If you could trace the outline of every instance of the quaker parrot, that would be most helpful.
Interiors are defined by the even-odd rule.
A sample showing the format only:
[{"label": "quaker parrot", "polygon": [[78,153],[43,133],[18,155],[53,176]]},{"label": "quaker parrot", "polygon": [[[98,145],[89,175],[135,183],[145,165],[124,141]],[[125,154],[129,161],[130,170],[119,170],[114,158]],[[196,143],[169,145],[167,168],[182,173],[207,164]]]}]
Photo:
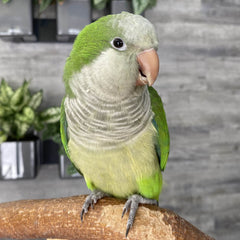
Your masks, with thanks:
[{"label": "quaker parrot", "polygon": [[81,219],[88,212],[88,208],[105,196],[110,196],[127,199],[122,216],[129,211],[129,217],[127,223],[126,237],[132,226],[139,203],[146,204],[157,204],[162,187],[162,177],[161,172],[165,168],[169,152],[169,133],[162,101],[156,90],[151,86],[157,78],[159,69],[159,59],[157,54],[158,42],[156,32],[153,25],[144,17],[125,12],[120,14],[104,16],[95,22],[88,25],[81,31],[74,42],[72,51],[66,61],[63,78],[65,84],[66,94],[62,102],[61,113],[61,137],[66,152],[69,158],[78,171],[83,175],[87,186],[92,192],[86,199],[81,211]]}]

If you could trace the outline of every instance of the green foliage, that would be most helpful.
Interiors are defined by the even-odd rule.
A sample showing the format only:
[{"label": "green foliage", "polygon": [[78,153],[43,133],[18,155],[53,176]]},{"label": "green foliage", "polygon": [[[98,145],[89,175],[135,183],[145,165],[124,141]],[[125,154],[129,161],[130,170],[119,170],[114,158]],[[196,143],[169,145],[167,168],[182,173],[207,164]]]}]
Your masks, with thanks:
[{"label": "green foliage", "polygon": [[60,111],[61,113],[60,107],[53,107],[49,108],[39,114],[39,117],[41,121],[48,124],[49,123],[54,123],[60,120]]},{"label": "green foliage", "polygon": [[[143,13],[146,9],[150,8],[156,5],[157,0],[132,0],[133,11],[135,14],[139,14]],[[103,10],[106,6],[107,2],[111,1],[109,0],[93,0],[93,5],[96,9],[101,10]]]},{"label": "green foliage", "polygon": [[[135,14],[139,14],[143,13],[146,9],[154,7],[156,4],[157,0],[131,0],[132,2],[133,10]],[[39,5],[39,9],[40,13],[41,13],[46,10],[49,6],[55,2],[62,3],[66,0],[35,0],[35,4],[38,5]],[[106,8],[106,4],[111,0],[92,0],[93,7],[99,10],[102,10]],[[3,3],[7,3],[11,1],[12,0],[2,0]]]},{"label": "green foliage", "polygon": [[93,0],[93,4],[94,8],[98,9],[99,10],[103,10],[106,6],[106,5],[109,0]]},{"label": "green foliage", "polygon": [[47,140],[50,139],[56,143],[60,146],[59,151],[59,155],[64,155],[65,153],[64,147],[63,147],[61,139],[60,128],[60,120],[58,119],[59,120],[53,123],[47,124],[42,133],[42,138],[43,140]]},{"label": "green foliage", "polygon": [[74,165],[72,163],[68,166],[67,171],[68,175],[70,175],[70,176],[75,174],[78,173],[79,173]]},{"label": "green foliage", "polygon": [[11,1],[12,0],[2,0],[2,3],[6,4],[7,3]]},{"label": "green foliage", "polygon": [[146,9],[154,7],[156,4],[157,0],[132,0],[133,10],[135,14],[139,14],[143,13]]},{"label": "green foliage", "polygon": [[24,81],[21,87],[20,87],[14,91],[6,82],[3,78],[0,85],[0,143],[9,139],[18,140],[25,137],[31,130],[35,130],[39,131],[43,129],[47,124],[52,123],[59,121],[60,117],[60,108],[50,108],[45,110],[41,112],[37,110],[40,105],[42,101],[43,94],[42,90],[32,95],[29,90],[29,81]]},{"label": "green foliage", "polygon": [[[34,3],[35,5],[39,5],[39,9],[40,13],[46,10],[49,6],[57,1],[59,3],[63,3],[64,0],[35,0]],[[5,4],[10,2],[12,0],[2,0],[2,4],[3,3]]]},{"label": "green foliage", "polygon": [[50,5],[56,2],[61,3],[65,0],[35,0],[35,4],[38,5],[39,5],[39,9],[40,13],[41,13],[47,9]]},{"label": "green foliage", "polygon": [[[42,139],[44,140],[48,140],[50,139],[59,145],[59,155],[66,155],[63,144],[61,139],[60,126],[60,121],[58,121],[54,123],[47,124],[42,133]],[[68,165],[67,172],[69,175],[73,175],[77,173],[79,173],[78,172],[74,165],[72,163]]]}]

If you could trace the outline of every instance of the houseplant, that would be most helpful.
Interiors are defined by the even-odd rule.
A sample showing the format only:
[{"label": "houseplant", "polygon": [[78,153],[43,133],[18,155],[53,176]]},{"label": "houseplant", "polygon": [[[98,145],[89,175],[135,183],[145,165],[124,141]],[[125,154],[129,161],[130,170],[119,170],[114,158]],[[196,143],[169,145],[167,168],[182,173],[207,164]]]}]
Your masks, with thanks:
[{"label": "houseplant", "polygon": [[[64,1],[65,0],[34,0],[34,4],[37,5],[39,5],[40,12],[42,12],[48,8],[48,6],[56,2],[56,1],[60,3]],[[2,3],[6,3],[5,4],[10,2],[13,0],[2,0]]]},{"label": "houseplant", "polygon": [[[152,7],[156,5],[157,0],[131,0],[133,9],[133,12],[136,14],[141,14],[147,9]],[[100,10],[105,8],[107,3],[112,0],[93,0],[93,6],[98,9]],[[114,2],[114,0],[111,1]]]},{"label": "houseplant", "polygon": [[76,169],[66,155],[65,152],[64,148],[62,144],[60,132],[60,121],[57,121],[57,122],[49,124],[46,127],[42,132],[42,139],[45,140],[51,140],[60,147],[58,152],[59,158],[59,174],[61,178],[82,177],[77,171]]},{"label": "houseplant", "polygon": [[35,133],[45,128],[48,124],[59,121],[60,109],[52,107],[40,112],[38,109],[42,101],[43,93],[41,90],[34,94],[31,94],[29,87],[30,81],[24,81],[21,87],[20,87],[14,91],[3,78],[0,87],[0,179],[32,178],[36,176],[40,158],[39,156],[40,152],[39,147],[39,139]]},{"label": "houseplant", "polygon": [[87,25],[91,23],[92,19],[91,14],[91,1],[89,0],[65,0],[62,2],[58,2],[57,5],[57,12],[56,10],[57,15],[56,19],[57,23],[57,40],[60,41],[73,41],[78,33]]}]

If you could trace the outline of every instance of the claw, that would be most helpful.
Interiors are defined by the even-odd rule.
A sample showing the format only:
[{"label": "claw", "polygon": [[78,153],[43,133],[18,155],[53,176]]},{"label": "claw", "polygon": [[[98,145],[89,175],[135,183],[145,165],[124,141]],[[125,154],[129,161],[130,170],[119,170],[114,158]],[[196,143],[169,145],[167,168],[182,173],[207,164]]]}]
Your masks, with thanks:
[{"label": "claw", "polygon": [[81,222],[83,222],[83,215],[86,213],[84,209],[82,209],[81,214]]},{"label": "claw", "polygon": [[139,204],[139,203],[146,204],[151,204],[156,205],[157,203],[157,201],[152,199],[143,198],[142,196],[138,195],[132,195],[127,201],[124,206],[122,214],[122,218],[125,214],[125,213],[129,211],[129,215],[127,225],[125,237],[126,235],[126,238],[130,230],[133,225],[136,214]]},{"label": "claw", "polygon": [[125,214],[125,213],[129,211],[131,204],[132,200],[130,199],[128,199],[124,206],[122,214],[122,219],[123,217]]},{"label": "claw", "polygon": [[87,213],[90,206],[91,206],[92,210],[94,208],[94,204],[96,204],[98,200],[106,196],[107,196],[109,195],[105,193],[98,190],[96,190],[93,192],[88,196],[87,197],[83,205],[80,217],[81,217],[81,221],[83,222],[83,216]]},{"label": "claw", "polygon": [[129,224],[127,224],[127,227],[125,236],[127,239],[127,236],[131,227],[133,226]]}]

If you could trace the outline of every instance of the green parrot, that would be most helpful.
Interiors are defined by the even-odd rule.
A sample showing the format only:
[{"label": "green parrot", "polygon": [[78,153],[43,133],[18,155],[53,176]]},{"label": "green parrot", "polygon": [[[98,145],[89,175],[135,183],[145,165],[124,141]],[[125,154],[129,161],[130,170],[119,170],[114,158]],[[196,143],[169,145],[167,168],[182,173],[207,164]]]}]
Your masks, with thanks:
[{"label": "green parrot", "polygon": [[105,196],[110,196],[127,199],[122,216],[129,211],[129,216],[127,224],[126,237],[133,224],[139,203],[146,204],[157,204],[162,187],[162,177],[161,172],[165,168],[169,152],[169,133],[162,101],[156,90],[152,86],[158,75],[159,67],[159,59],[157,54],[158,42],[154,27],[145,17],[125,12],[120,14],[104,16],[95,22],[88,25],[81,31],[74,42],[72,51],[66,61],[63,78],[66,90],[66,94],[62,102],[61,113],[61,137],[66,152],[69,158],[78,171],[84,176],[87,186],[92,192],[86,199],[81,211],[81,220],[88,211],[89,207]]}]

